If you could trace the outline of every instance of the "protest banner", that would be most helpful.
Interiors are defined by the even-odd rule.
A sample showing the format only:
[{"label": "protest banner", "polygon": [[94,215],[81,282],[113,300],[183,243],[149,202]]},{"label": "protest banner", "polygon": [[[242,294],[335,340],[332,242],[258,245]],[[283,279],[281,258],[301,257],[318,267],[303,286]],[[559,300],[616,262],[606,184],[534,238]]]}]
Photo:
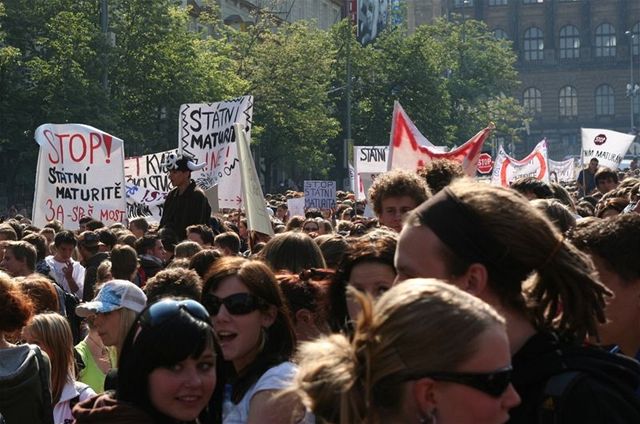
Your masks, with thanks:
[{"label": "protest banner", "polygon": [[35,141],[40,145],[36,176],[32,223],[40,228],[53,219],[60,221],[65,228],[73,230],[79,228],[78,222],[82,217],[89,216],[106,224],[124,222],[126,210],[124,172],[124,156],[123,141],[91,126],[79,124],[43,124],[35,130]]},{"label": "protest banner", "polygon": [[581,128],[582,144],[582,149],[581,156],[583,165],[587,163],[593,158],[598,159],[599,167],[607,167],[616,170],[635,138],[635,135],[622,133],[610,130],[601,129]]},{"label": "protest banner", "polygon": [[467,175],[476,176],[476,165],[484,143],[493,128],[493,124],[479,132],[461,146],[449,152],[443,152],[441,148],[436,148],[417,130],[400,105],[396,102],[393,115],[388,165],[388,169],[399,169],[417,170],[435,159],[447,159],[460,162]]},{"label": "protest banner", "polygon": [[192,177],[201,189],[205,191],[218,184],[219,208],[238,208],[242,205],[241,186],[241,179],[234,123],[238,123],[244,126],[249,137],[252,123],[253,96],[244,96],[232,100],[214,103],[194,104],[184,104],[180,106],[179,121],[179,149],[180,153],[194,157],[198,163],[206,163],[205,167],[201,170],[192,172]]},{"label": "protest banner", "polygon": [[304,180],[305,205],[305,209],[316,208],[321,210],[332,209],[336,207],[336,181],[316,180]]},{"label": "protest banner", "polygon": [[293,198],[287,199],[288,212],[290,217],[296,216],[300,216],[305,217],[305,197],[300,197],[298,198]]},{"label": "protest banner", "polygon": [[571,158],[564,161],[555,161],[550,159],[548,160],[549,170],[549,178],[550,182],[554,182],[558,183],[563,182],[575,182],[576,179],[574,159]]},{"label": "protest banner", "polygon": [[497,157],[494,162],[494,167],[491,179],[491,184],[507,187],[516,179],[526,177],[533,177],[542,181],[549,182],[549,175],[546,139],[542,139],[528,156],[521,160],[517,160],[506,154],[504,148],[500,145]]},{"label": "protest banner", "polygon": [[236,137],[241,172],[242,184],[241,183],[247,222],[247,229],[272,236],[274,235],[269,215],[266,210],[266,206],[262,190],[255,166],[254,161],[249,148],[249,144],[244,126],[236,123],[234,126]]},{"label": "protest banner", "polygon": [[357,200],[366,200],[366,194],[372,182],[378,174],[383,173],[387,171],[387,162],[389,150],[389,146],[354,146],[354,158],[356,177],[356,187],[358,187],[357,196]]},{"label": "protest banner", "polygon": [[127,219],[132,219],[138,217],[143,217],[150,223],[155,224],[160,223],[164,202],[168,193],[171,189],[171,184],[163,165],[166,161],[166,157],[171,153],[176,154],[178,149],[166,151],[135,157],[126,158],[124,162],[127,208]]}]

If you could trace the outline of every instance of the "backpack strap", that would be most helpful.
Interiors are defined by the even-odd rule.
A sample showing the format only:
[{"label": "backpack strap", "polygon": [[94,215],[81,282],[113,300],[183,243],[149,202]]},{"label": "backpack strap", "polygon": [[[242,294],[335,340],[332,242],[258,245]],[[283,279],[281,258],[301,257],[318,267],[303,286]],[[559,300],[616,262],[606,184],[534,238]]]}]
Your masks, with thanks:
[{"label": "backpack strap", "polygon": [[39,370],[38,371],[42,388],[43,400],[43,423],[48,424],[53,424],[53,409],[52,398],[49,379],[50,379],[50,376],[45,375],[45,363],[44,359],[42,355],[42,351],[36,346],[32,348],[35,353],[37,359],[38,365]]},{"label": "backpack strap", "polygon": [[566,371],[551,377],[547,382],[544,389],[542,401],[538,410],[538,424],[557,424],[561,423],[561,413],[563,405],[563,397],[580,378],[584,373],[580,371]]}]

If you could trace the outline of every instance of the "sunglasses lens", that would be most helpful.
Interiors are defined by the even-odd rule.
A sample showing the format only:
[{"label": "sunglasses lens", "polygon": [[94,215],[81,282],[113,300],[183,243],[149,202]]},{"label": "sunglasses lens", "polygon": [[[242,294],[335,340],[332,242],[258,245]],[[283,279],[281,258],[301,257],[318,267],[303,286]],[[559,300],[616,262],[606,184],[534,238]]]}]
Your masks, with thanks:
[{"label": "sunglasses lens", "polygon": [[224,299],[223,302],[225,306],[230,313],[234,315],[243,315],[248,314],[258,309],[258,302],[257,298],[250,294],[246,293],[239,293],[230,296]]},{"label": "sunglasses lens", "polygon": [[193,300],[185,300],[180,302],[181,307],[185,309],[194,317],[207,322],[210,318],[209,314],[203,305]]},{"label": "sunglasses lens", "polygon": [[495,397],[502,395],[508,387],[511,381],[512,370],[505,370],[488,375],[484,385],[483,391]]}]

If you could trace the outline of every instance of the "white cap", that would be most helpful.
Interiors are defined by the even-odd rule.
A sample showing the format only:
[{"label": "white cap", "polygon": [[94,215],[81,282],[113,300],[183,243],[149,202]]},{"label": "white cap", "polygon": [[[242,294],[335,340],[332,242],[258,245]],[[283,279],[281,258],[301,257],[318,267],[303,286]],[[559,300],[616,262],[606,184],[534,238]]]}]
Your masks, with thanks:
[{"label": "white cap", "polygon": [[134,284],[126,280],[112,280],[105,283],[100,289],[97,295],[92,301],[80,304],[76,308],[76,314],[81,317],[87,317],[99,313],[107,313],[118,309],[125,308],[133,311],[137,313],[141,312],[146,306],[146,296],[142,290]]}]

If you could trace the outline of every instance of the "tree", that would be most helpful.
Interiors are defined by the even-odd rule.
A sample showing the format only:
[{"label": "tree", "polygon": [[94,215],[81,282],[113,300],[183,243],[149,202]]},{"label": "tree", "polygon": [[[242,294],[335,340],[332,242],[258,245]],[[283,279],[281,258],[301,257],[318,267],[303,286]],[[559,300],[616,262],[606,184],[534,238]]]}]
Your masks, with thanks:
[{"label": "tree", "polygon": [[308,23],[282,24],[277,31],[265,31],[256,26],[247,33],[238,35],[239,50],[244,51],[242,69],[242,76],[250,82],[249,92],[255,96],[254,123],[254,140],[260,155],[265,161],[267,190],[274,189],[276,180],[282,177],[282,171],[299,181],[305,178],[325,179],[335,160],[327,149],[329,140],[337,136],[339,128],[337,120],[332,117],[333,107],[327,96],[330,89],[332,65],[335,55],[329,34],[316,28]]}]

